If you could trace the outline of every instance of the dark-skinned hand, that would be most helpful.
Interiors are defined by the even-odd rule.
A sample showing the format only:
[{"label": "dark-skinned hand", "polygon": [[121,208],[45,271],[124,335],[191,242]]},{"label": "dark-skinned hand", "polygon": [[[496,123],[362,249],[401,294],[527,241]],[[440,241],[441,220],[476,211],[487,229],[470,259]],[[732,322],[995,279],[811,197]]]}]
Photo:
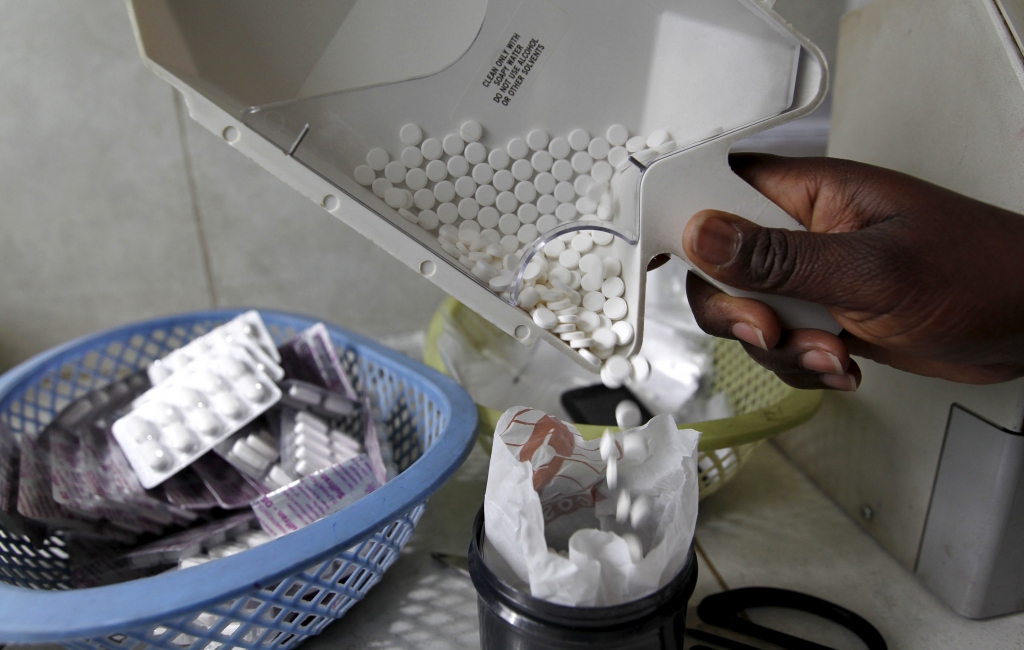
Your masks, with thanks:
[{"label": "dark-skinned hand", "polygon": [[852,354],[912,373],[972,384],[1004,382],[1024,375],[1024,216],[980,202],[904,174],[848,161],[822,158],[791,158],[754,154],[736,154],[729,161],[736,173],[806,227],[808,232],[762,228],[736,215],[708,210],[693,216],[682,235],[685,252],[704,273],[729,286],[824,304],[844,330],[839,336],[811,329],[783,330],[775,312],[759,301],[729,296],[690,272],[686,292],[698,324],[711,335],[740,340],[753,358],[793,387],[856,390],[862,377]]}]

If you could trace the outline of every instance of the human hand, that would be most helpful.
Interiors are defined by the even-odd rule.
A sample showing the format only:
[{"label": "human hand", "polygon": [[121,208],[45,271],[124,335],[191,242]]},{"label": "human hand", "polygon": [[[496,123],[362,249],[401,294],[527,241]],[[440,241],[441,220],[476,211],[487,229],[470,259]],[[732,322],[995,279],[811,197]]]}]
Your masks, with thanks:
[{"label": "human hand", "polygon": [[864,357],[912,373],[974,384],[996,383],[1024,376],[1024,216],[991,206],[903,174],[844,160],[740,154],[729,157],[733,171],[803,224],[808,232],[763,228],[737,216],[717,211],[703,211],[690,220],[683,235],[684,251],[709,276],[731,287],[822,303],[845,330],[838,336],[810,328],[784,331],[775,313],[764,302],[730,296],[690,272],[686,292],[698,324],[709,334],[740,340],[752,357],[793,387],[857,390],[862,374],[850,355]]}]

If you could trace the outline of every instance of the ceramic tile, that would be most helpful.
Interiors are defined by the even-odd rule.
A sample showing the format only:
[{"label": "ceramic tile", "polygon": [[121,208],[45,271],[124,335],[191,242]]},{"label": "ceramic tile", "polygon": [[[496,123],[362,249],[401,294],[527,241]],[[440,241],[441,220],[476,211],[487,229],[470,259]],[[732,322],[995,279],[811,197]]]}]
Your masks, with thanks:
[{"label": "ceramic tile", "polygon": [[850,609],[874,623],[892,647],[904,650],[978,647],[1013,649],[1024,649],[1024,614],[979,622],[962,619],[930,594],[914,577],[884,551],[771,445],[765,445],[729,485],[702,502],[697,531],[702,546],[730,588],[749,586],[775,586],[809,593]]},{"label": "ceramic tile", "polygon": [[197,234],[184,174],[181,145],[170,89],[145,69],[138,55],[123,0],[96,0],[90,3],[13,0],[3,3],[4,19],[0,23],[0,184],[0,318],[0,370],[67,339],[119,323],[170,312],[209,307],[209,299],[199,254]]},{"label": "ceramic tile", "polygon": [[425,328],[444,293],[265,170],[189,119],[186,128],[199,205],[205,228],[218,301],[221,306],[256,305],[309,313],[372,336],[382,336]]}]

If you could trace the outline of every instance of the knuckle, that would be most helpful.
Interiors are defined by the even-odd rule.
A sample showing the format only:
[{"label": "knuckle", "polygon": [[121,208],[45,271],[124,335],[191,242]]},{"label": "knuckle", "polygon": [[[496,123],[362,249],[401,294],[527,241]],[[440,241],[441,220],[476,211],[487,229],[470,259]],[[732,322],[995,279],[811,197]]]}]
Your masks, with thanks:
[{"label": "knuckle", "polygon": [[792,254],[790,238],[787,233],[778,229],[759,228],[754,234],[750,243],[750,251],[748,259],[748,267],[749,279],[754,286],[766,290],[777,290],[787,285],[797,272],[797,258]]}]

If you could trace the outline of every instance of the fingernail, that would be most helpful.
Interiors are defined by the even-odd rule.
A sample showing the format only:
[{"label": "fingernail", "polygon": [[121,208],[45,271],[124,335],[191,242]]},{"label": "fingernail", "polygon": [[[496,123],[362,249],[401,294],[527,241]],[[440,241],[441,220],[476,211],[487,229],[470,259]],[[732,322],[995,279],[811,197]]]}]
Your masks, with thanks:
[{"label": "fingernail", "polygon": [[730,223],[716,216],[710,215],[704,217],[698,227],[693,246],[695,253],[705,262],[718,266],[726,265],[734,259],[738,251],[741,238],[740,232]]},{"label": "fingernail", "polygon": [[838,375],[845,374],[839,359],[834,354],[819,350],[810,350],[800,357],[800,365],[804,368],[816,372]]},{"label": "fingernail", "polygon": [[746,323],[741,322],[735,324],[732,328],[732,334],[738,339],[751,345],[756,346],[764,350],[768,350],[763,334],[761,330]]},{"label": "fingernail", "polygon": [[857,390],[858,386],[857,382],[852,374],[847,373],[843,375],[829,374],[824,374],[820,376],[820,381],[827,386],[838,390],[852,392]]}]

